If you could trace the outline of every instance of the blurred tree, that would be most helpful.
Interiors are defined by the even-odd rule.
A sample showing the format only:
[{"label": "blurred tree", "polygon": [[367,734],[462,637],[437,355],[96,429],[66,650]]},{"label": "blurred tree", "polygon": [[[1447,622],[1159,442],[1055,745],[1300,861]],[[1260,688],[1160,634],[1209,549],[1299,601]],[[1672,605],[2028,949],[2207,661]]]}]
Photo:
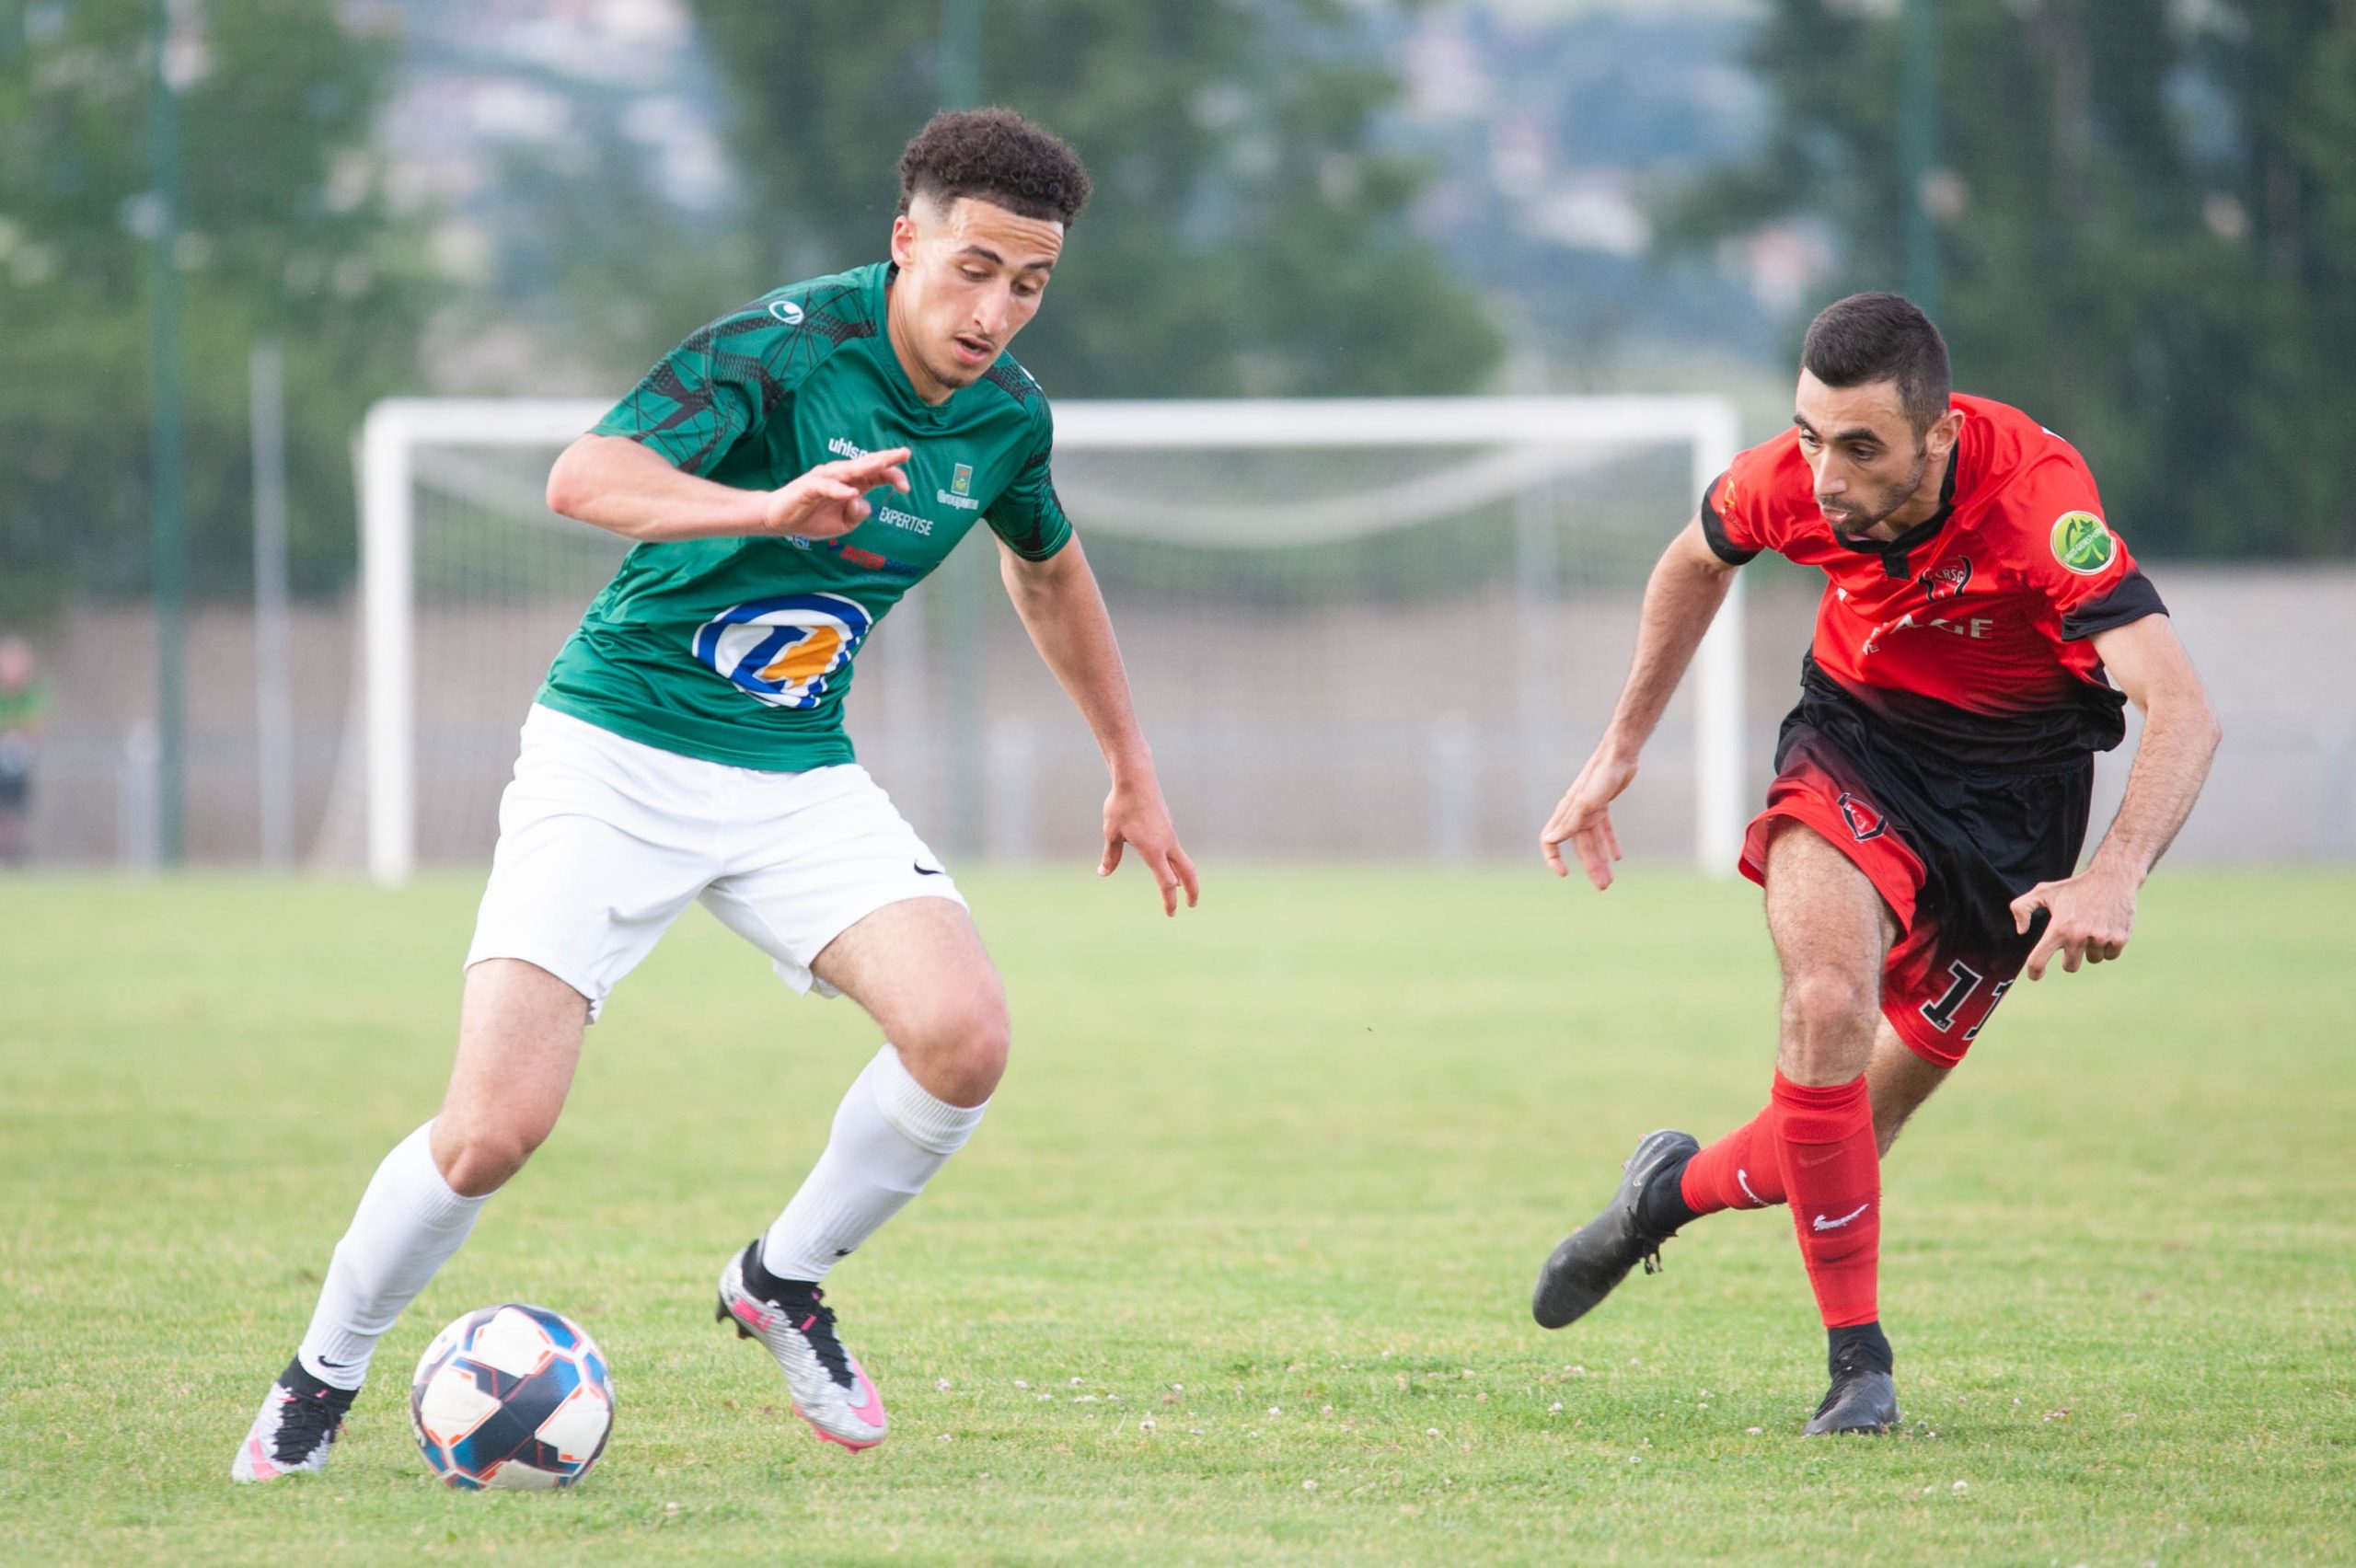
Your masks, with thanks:
[{"label": "blurred tree", "polygon": [[[977,78],[984,101],[1021,110],[1074,144],[1097,186],[1045,309],[1018,351],[1053,393],[1068,396],[1447,393],[1475,386],[1496,363],[1501,343],[1477,296],[1454,280],[1408,226],[1406,211],[1426,173],[1376,144],[1375,120],[1397,88],[1374,50],[1363,6],[1342,0],[1213,0],[1145,6],[1124,0],[988,0],[982,4]],[[691,0],[730,95],[737,164],[771,283],[884,258],[902,145],[942,101],[940,4],[847,8],[820,0]]]},{"label": "blurred tree", "polygon": [[[277,333],[285,340],[294,569],[298,588],[317,592],[342,581],[353,554],[349,439],[367,401],[410,379],[425,292],[415,234],[389,215],[368,138],[393,63],[388,41],[353,32],[338,0],[207,0],[198,7],[181,106],[183,302],[189,558],[194,592],[242,595],[251,584],[247,354],[257,336]],[[151,0],[0,0],[0,619],[36,616],[71,592],[133,594],[146,587],[149,527],[150,314],[148,111]]]},{"label": "blurred tree", "polygon": [[1832,0],[1775,0],[1752,57],[1778,103],[1773,131],[1759,160],[1684,191],[1665,215],[1666,246],[1710,244],[1795,216],[1827,223],[1843,246],[1843,276],[1818,305],[1850,288],[1900,288],[1904,203],[1922,200],[1941,225],[1942,313],[1960,386],[2017,403],[2080,445],[2102,483],[2110,514],[2142,554],[2305,558],[2356,550],[2356,7],[2342,0],[1942,0],[1935,7],[1939,40],[1938,170],[1919,193],[1902,189],[1897,7]]},{"label": "blurred tree", "polygon": [[498,149],[498,175],[479,215],[491,240],[486,274],[454,299],[435,328],[435,338],[472,339],[483,331],[525,333],[533,350],[524,363],[483,386],[447,361],[436,367],[448,390],[546,396],[560,384],[587,397],[615,395],[684,336],[684,323],[700,323],[722,309],[713,302],[746,294],[753,269],[740,204],[701,210],[684,206],[662,188],[660,167],[621,129],[619,116],[587,103],[560,141],[514,144]]}]

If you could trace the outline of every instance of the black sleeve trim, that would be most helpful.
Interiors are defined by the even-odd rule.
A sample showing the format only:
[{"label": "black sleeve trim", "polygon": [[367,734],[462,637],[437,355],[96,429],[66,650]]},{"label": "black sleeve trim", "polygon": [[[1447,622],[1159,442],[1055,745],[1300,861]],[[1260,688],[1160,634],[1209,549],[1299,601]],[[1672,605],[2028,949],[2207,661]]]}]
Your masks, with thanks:
[{"label": "black sleeve trim", "polygon": [[2157,614],[2168,613],[2154,586],[2139,568],[2130,571],[2105,597],[2063,616],[2062,633],[2064,640],[2074,641]]},{"label": "black sleeve trim", "polygon": [[1740,566],[1754,559],[1760,552],[1754,549],[1745,550],[1734,545],[1727,535],[1724,524],[1712,500],[1723,484],[1727,476],[1721,473],[1705,490],[1700,507],[1701,517],[1705,538],[1714,553],[1729,565]]}]

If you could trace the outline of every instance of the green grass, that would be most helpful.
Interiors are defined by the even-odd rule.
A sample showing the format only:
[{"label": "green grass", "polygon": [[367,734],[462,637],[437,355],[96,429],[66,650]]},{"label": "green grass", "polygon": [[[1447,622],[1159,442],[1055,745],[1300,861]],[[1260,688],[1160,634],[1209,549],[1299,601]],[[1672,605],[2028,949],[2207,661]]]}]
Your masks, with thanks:
[{"label": "green grass", "polygon": [[[819,1444],[788,1413],[773,1367],[710,1320],[711,1277],[791,1191],[873,1036],[849,1004],[796,1000],[711,920],[691,913],[595,1028],[566,1123],[391,1337],[328,1477],[247,1490],[225,1479],[237,1439],[304,1324],[329,1251],[381,1152],[431,1112],[445,1073],[475,884],[446,880],[405,893],[224,879],[0,882],[0,1559],[45,1562],[312,1561],[387,1562],[1757,1562],[2158,1563],[2356,1561],[2356,1072],[2350,1072],[2356,877],[2163,872],[2127,963],[2020,988],[1888,1167],[1884,1297],[1909,1424],[1889,1441],[1798,1441],[1822,1382],[1821,1338],[1782,1211],[1708,1220],[1594,1317],[1560,1335],[1535,1330],[1524,1305],[1536,1262],[1605,1195],[1634,1136],[1671,1121],[1709,1136],[1757,1108],[1771,1066],[1773,973],[1753,892],[1642,867],[1606,898],[1528,872],[1214,870],[1202,909],[1165,924],[1140,882],[1058,874],[973,877],[968,887],[1014,998],[1017,1062],[982,1133],[924,1198],[837,1275],[832,1297],[892,1406],[893,1440],[863,1457]],[[515,1297],[577,1314],[605,1343],[620,1380],[618,1434],[594,1477],[567,1494],[454,1496],[425,1478],[400,1405],[406,1371],[436,1327],[463,1309]]]}]

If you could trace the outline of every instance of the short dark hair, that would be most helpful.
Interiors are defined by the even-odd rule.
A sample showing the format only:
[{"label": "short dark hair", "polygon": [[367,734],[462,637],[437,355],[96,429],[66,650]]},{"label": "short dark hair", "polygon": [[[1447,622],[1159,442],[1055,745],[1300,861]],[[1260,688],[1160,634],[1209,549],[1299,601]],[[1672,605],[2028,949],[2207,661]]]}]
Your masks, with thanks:
[{"label": "short dark hair", "polygon": [[918,198],[945,202],[971,196],[1034,220],[1059,222],[1068,228],[1091,194],[1092,183],[1078,155],[1067,144],[1010,110],[991,108],[938,112],[907,144],[898,164],[901,190],[898,212],[904,215]]},{"label": "short dark hair", "polygon": [[1904,296],[1888,293],[1861,293],[1841,299],[1820,312],[1810,324],[1803,343],[1802,366],[1828,386],[1846,388],[1885,380],[1896,381],[1902,409],[1918,437],[1948,410],[1951,389],[1949,357],[1942,335],[1923,311]]}]

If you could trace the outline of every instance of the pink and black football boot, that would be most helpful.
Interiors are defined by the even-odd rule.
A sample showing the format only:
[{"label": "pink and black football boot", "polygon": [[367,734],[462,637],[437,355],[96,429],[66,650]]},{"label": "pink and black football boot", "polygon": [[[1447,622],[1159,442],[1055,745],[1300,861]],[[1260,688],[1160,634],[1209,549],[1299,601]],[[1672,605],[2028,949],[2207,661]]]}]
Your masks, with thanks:
[{"label": "pink and black football boot", "polygon": [[856,1451],[873,1447],[886,1436],[888,1423],[881,1397],[870,1377],[837,1336],[835,1312],[823,1304],[823,1292],[813,1283],[775,1279],[760,1262],[758,1238],[743,1253],[731,1259],[720,1278],[716,1320],[735,1324],[739,1337],[760,1340],[783,1369],[796,1411],[822,1438]]},{"label": "pink and black football boot", "polygon": [[232,1463],[231,1479],[238,1482],[266,1482],[294,1473],[323,1470],[356,1393],[327,1384],[307,1372],[297,1358],[276,1379]]}]

